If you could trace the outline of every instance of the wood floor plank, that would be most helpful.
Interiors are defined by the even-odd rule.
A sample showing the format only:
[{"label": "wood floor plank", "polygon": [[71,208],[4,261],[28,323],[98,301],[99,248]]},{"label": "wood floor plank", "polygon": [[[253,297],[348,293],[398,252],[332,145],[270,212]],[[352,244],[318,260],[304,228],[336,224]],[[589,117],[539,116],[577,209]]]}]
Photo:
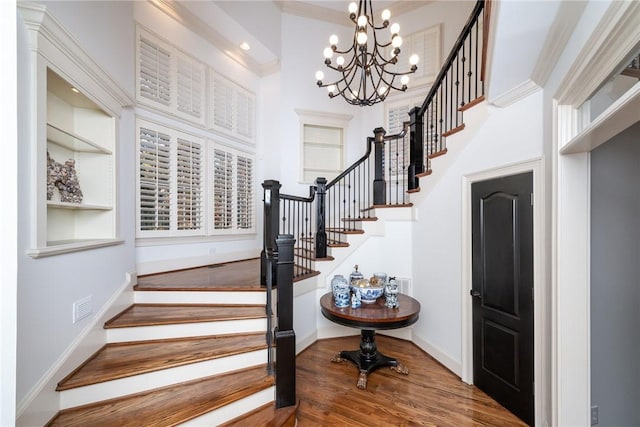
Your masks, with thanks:
[{"label": "wood floor plank", "polygon": [[137,291],[168,291],[172,290],[187,291],[241,291],[264,292],[264,288],[260,286],[260,259],[251,259],[190,269],[142,276],[138,277],[137,284],[133,287]]},{"label": "wood floor plank", "polygon": [[116,316],[105,323],[105,328],[115,328],[172,324],[230,320],[254,319],[266,317],[265,305],[244,305],[186,304],[134,304]]},{"label": "wood floor plank", "polygon": [[157,427],[174,426],[204,414],[272,386],[274,382],[273,377],[266,374],[265,365],[206,378],[98,403],[61,411],[47,426],[86,427],[129,427],[152,426]]},{"label": "wood floor plank", "polygon": [[265,333],[255,333],[253,334],[240,334],[132,342],[107,344],[77,369],[75,370],[58,384],[57,390],[60,391],[169,368],[234,355],[266,348]]},{"label": "wood floor plank", "polygon": [[369,376],[366,390],[356,388],[357,368],[349,362],[332,363],[331,358],[340,350],[356,350],[359,345],[359,336],[319,340],[297,356],[297,392],[300,403],[297,414],[299,427],[344,425],[376,427],[399,426],[524,426],[525,424],[476,387],[467,385],[412,343],[378,334],[376,338],[378,350],[385,354],[396,358],[409,368],[410,372],[406,377],[388,368],[378,369]]}]

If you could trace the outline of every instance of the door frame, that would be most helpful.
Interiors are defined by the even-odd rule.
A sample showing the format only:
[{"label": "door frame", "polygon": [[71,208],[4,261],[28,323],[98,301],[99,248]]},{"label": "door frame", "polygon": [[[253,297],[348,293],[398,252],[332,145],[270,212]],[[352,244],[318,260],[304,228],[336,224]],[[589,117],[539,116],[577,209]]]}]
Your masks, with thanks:
[{"label": "door frame", "polygon": [[534,391],[536,398],[534,402],[535,418],[538,423],[546,419],[544,412],[549,366],[549,362],[545,356],[549,354],[550,341],[549,320],[549,313],[545,311],[550,300],[548,287],[545,287],[544,226],[545,199],[544,182],[544,158],[535,158],[530,160],[509,165],[464,175],[462,179],[462,284],[461,292],[462,344],[461,381],[473,385],[473,347],[472,304],[470,293],[472,286],[472,232],[471,185],[476,182],[529,172],[533,172],[533,266],[534,278],[533,283],[534,309]]}]

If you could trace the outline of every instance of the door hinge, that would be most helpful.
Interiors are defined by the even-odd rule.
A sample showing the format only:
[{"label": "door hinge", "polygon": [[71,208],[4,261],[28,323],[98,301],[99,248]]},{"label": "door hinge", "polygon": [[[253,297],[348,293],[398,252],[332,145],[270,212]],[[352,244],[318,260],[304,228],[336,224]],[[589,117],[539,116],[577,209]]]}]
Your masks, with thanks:
[{"label": "door hinge", "polygon": [[531,206],[534,206],[534,194],[532,193],[530,193],[530,202]]}]

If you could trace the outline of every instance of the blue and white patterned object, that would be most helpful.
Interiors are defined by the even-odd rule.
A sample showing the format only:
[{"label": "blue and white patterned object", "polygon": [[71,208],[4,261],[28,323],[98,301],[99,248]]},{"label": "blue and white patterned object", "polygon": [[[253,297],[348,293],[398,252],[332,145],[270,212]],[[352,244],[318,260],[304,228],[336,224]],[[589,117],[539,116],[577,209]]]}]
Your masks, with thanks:
[{"label": "blue and white patterned object", "polygon": [[332,283],[333,287],[334,297],[334,303],[336,307],[340,308],[344,308],[349,306],[351,302],[350,299],[350,287],[346,280],[336,280],[336,282]]},{"label": "blue and white patterned object", "polygon": [[375,303],[376,300],[383,295],[384,291],[384,285],[379,287],[362,287],[358,288],[361,298],[361,302],[365,304],[370,304]]}]

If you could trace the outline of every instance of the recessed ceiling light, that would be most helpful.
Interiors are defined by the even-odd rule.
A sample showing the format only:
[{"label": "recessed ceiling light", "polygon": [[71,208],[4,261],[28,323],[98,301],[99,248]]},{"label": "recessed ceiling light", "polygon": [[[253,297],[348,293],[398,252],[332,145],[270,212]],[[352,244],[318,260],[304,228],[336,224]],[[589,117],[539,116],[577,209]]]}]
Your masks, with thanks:
[{"label": "recessed ceiling light", "polygon": [[79,93],[79,90],[77,88],[73,87],[71,87],[71,90],[75,93]]},{"label": "recessed ceiling light", "polygon": [[247,42],[243,42],[240,44],[240,48],[245,51],[246,51],[250,50],[250,46]]}]

